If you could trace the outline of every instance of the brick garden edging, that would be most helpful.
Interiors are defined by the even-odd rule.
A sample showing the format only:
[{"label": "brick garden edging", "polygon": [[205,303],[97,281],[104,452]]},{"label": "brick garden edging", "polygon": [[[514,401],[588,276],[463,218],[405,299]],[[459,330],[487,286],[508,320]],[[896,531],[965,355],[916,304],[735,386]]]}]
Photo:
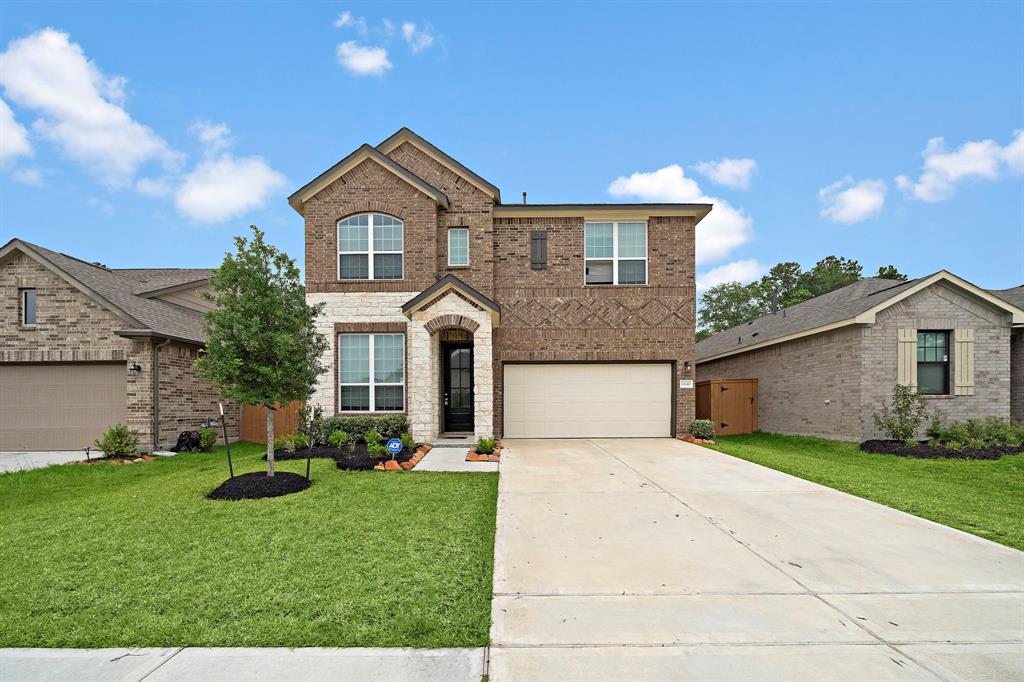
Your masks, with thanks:
[{"label": "brick garden edging", "polygon": [[682,441],[694,444],[702,445],[709,444],[715,444],[715,441],[712,439],[703,439],[697,438],[688,434],[683,436],[679,436],[678,439]]},{"label": "brick garden edging", "polygon": [[401,470],[408,471],[415,467],[422,458],[432,449],[432,445],[428,444],[422,444],[417,446],[411,459],[405,462],[400,463],[394,460],[388,460],[375,466],[373,470],[380,471],[394,471]]},{"label": "brick garden edging", "polygon": [[476,445],[471,446],[467,452],[466,461],[477,462],[500,462],[500,452],[502,448],[500,441],[498,441],[495,445],[493,452],[489,455],[476,452]]}]

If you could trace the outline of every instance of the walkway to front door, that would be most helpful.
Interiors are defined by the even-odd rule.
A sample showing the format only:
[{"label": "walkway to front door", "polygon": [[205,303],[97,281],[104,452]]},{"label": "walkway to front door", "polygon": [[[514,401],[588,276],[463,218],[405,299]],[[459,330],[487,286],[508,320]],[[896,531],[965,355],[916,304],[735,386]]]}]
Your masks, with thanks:
[{"label": "walkway to front door", "polygon": [[889,508],[700,447],[669,439],[566,440],[504,440],[499,488],[490,679],[495,682],[534,680],[931,680],[1024,679],[1024,553]]},{"label": "walkway to front door", "polygon": [[443,364],[443,412],[442,431],[447,432],[474,432],[473,370],[473,342],[442,342]]}]

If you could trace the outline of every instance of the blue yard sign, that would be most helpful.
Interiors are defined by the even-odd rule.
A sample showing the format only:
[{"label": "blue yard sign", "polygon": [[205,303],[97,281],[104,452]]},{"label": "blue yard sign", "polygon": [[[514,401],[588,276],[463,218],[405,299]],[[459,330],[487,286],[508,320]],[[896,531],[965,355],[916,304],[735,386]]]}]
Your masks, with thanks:
[{"label": "blue yard sign", "polygon": [[392,455],[396,455],[401,452],[402,448],[402,442],[397,438],[392,438],[388,440],[386,445],[388,452],[392,454]]}]

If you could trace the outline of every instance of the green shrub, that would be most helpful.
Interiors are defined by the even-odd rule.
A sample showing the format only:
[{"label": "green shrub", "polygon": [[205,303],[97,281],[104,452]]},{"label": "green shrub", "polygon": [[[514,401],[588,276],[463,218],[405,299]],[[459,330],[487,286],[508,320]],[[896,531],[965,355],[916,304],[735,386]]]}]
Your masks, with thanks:
[{"label": "green shrub", "polygon": [[368,453],[373,457],[380,458],[388,454],[387,449],[383,442],[384,438],[376,429],[372,429],[365,434],[364,439],[366,443]]},{"label": "green shrub", "polygon": [[139,432],[122,424],[117,424],[106,431],[101,438],[95,441],[94,445],[108,457],[127,457],[135,454],[137,450],[139,441]]},{"label": "green shrub", "polygon": [[200,451],[209,452],[216,444],[218,437],[217,429],[212,427],[198,429]]},{"label": "green shrub", "polygon": [[310,440],[308,436],[302,433],[297,433],[292,436],[294,449],[297,450],[301,450],[310,447]]},{"label": "green shrub", "polygon": [[411,434],[406,431],[401,434],[400,438],[403,448],[403,449],[411,451],[415,446],[415,442]]},{"label": "green shrub", "polygon": [[714,439],[715,431],[714,423],[708,419],[697,419],[692,421],[689,429],[690,433],[693,437],[706,440]]},{"label": "green shrub", "polygon": [[480,438],[476,444],[476,452],[479,454],[492,454],[496,445],[496,440],[493,438]]},{"label": "green shrub", "polygon": [[353,440],[352,436],[343,430],[336,430],[329,435],[328,444],[332,447],[340,449],[350,446],[352,444]]},{"label": "green shrub", "polygon": [[293,434],[278,437],[274,439],[274,447],[275,451],[288,452],[293,452],[299,450],[304,449],[309,447],[309,438],[303,434]]},{"label": "green shrub", "polygon": [[923,399],[916,389],[908,386],[897,384],[894,388],[891,403],[884,403],[880,411],[874,414],[874,423],[877,428],[893,440],[905,441],[912,438],[925,420],[927,416],[927,410]]},{"label": "green shrub", "polygon": [[1024,427],[1013,424],[1007,419],[992,416],[984,420],[972,419],[953,422],[947,422],[936,416],[927,432],[931,439],[947,447],[964,447],[1019,446],[1024,444]]},{"label": "green shrub", "polygon": [[398,437],[409,429],[405,415],[396,414],[394,415],[381,415],[337,416],[325,418],[320,422],[315,440],[319,443],[324,444],[328,443],[330,435],[335,431],[340,430],[347,432],[356,441],[366,441],[366,435],[370,430],[375,430],[386,439]]}]

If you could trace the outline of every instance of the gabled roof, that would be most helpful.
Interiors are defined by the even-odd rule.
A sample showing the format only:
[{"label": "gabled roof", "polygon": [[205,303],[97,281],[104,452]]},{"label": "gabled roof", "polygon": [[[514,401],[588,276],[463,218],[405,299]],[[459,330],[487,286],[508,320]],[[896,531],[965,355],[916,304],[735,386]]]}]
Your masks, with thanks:
[{"label": "gabled roof", "polygon": [[929,276],[905,282],[878,278],[866,278],[800,303],[715,334],[696,344],[696,358],[698,362],[704,362],[776,344],[854,324],[873,324],[877,313],[937,282],[946,282],[985,302],[1010,314],[1014,324],[1024,323],[1024,310],[989,292],[947,271],[940,271]]},{"label": "gabled roof", "polygon": [[388,154],[404,142],[408,142],[416,147],[439,163],[466,179],[479,189],[490,196],[496,203],[500,203],[500,189],[417,134],[407,127],[404,127],[377,145],[377,149],[384,154]]},{"label": "gabled roof", "polygon": [[[136,293],[140,286],[143,291],[149,286],[146,282],[167,281],[171,269],[135,270],[130,271],[109,269],[15,238],[0,248],[0,260],[16,250],[24,253],[79,290],[94,301],[124,321],[124,328],[116,332],[123,336],[154,336],[198,344],[204,343],[205,336],[202,330],[203,314],[159,299],[145,297]],[[193,277],[196,272],[212,272],[208,270],[181,271],[181,277]]]},{"label": "gabled roof", "polygon": [[301,216],[305,202],[324,188],[366,160],[372,160],[432,199],[440,206],[448,209],[449,203],[447,195],[406,168],[400,165],[367,143],[363,145],[295,192],[288,199],[289,203]]},{"label": "gabled roof", "polygon": [[408,316],[420,308],[429,304],[450,290],[454,290],[476,304],[482,309],[489,311],[496,324],[500,317],[500,307],[496,302],[452,274],[448,274],[420,293],[405,303],[401,308],[402,312]]},{"label": "gabled roof", "polygon": [[138,283],[133,293],[152,295],[169,290],[198,286],[206,282],[213,274],[214,270],[206,268],[109,268],[112,272],[131,279]]},{"label": "gabled roof", "polygon": [[1024,285],[1021,286],[999,290],[989,290],[989,292],[1019,308],[1024,309]]}]

